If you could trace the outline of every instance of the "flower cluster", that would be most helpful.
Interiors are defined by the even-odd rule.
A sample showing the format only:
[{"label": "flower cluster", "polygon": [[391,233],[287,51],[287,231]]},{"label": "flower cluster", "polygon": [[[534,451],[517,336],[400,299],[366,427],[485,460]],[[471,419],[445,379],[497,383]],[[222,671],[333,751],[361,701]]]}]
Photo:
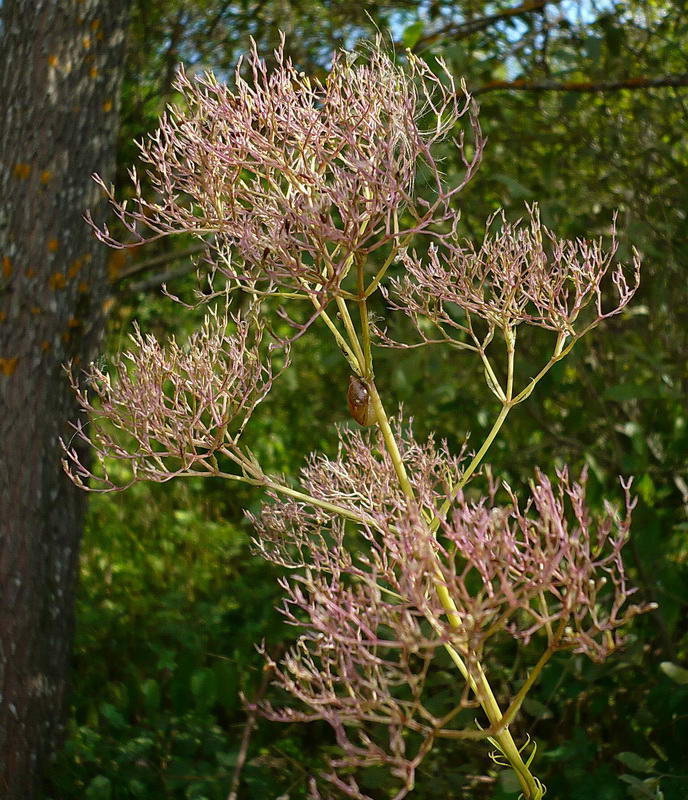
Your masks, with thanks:
[{"label": "flower cluster", "polygon": [[[621,643],[616,630],[648,606],[631,605],[620,552],[627,538],[633,502],[625,484],[626,510],[622,515],[611,505],[595,520],[585,504],[585,473],[577,483],[560,470],[555,485],[539,471],[531,488],[531,499],[523,510],[511,490],[492,484],[487,497],[471,501],[460,491],[434,534],[431,523],[440,500],[448,496],[461,475],[461,462],[431,440],[422,445],[396,430],[419,502],[412,503],[398,491],[391,464],[372,433],[342,433],[339,457],[333,461],[319,456],[304,469],[304,481],[312,495],[365,511],[368,521],[358,529],[358,545],[342,519],[292,501],[269,503],[254,521],[257,547],[263,556],[295,571],[283,584],[287,596],[283,610],[288,621],[306,630],[280,664],[272,664],[278,684],[301,703],[298,708],[277,709],[268,703],[261,710],[270,718],[283,721],[325,719],[333,728],[344,756],[333,762],[329,781],[350,797],[365,797],[346,769],[384,762],[402,782],[401,798],[412,788],[414,771],[437,737],[468,738],[481,732],[459,727],[467,693],[442,713],[429,709],[424,691],[431,662],[439,649],[450,648],[464,662],[470,687],[481,679],[480,659],[486,640],[500,632],[526,642],[542,631],[547,653],[568,648],[600,661]],[[439,600],[438,585],[446,589],[454,604],[451,612]],[[497,491],[506,491],[507,504],[496,504]]]},{"label": "flower cluster", "polygon": [[[64,445],[66,471],[79,486],[93,478],[92,490],[106,491],[126,487],[141,479],[163,482],[181,474],[212,474],[217,471],[216,452],[236,449],[240,435],[254,410],[271,388],[274,375],[270,363],[263,360],[260,348],[262,328],[249,314],[242,318],[210,310],[203,325],[183,346],[173,340],[165,348],[151,335],[144,336],[137,327],[131,337],[133,349],[117,359],[110,369],[93,363],[82,381],[70,372],[72,384],[82,408],[91,418],[87,429],[81,422],[74,424],[75,436],[93,448],[101,467],[97,476],[83,462],[73,446]],[[126,462],[131,469],[131,479],[123,486],[118,486],[108,473],[108,460],[113,458]]]},{"label": "flower cluster", "polygon": [[[471,178],[480,160],[482,144],[475,111],[464,86],[460,93],[442,65],[437,75],[421,60],[410,55],[408,69],[401,69],[377,47],[371,48],[365,61],[348,52],[336,55],[326,82],[299,73],[279,48],[275,53],[275,67],[269,70],[254,47],[245,62],[238,63],[233,90],[209,74],[191,80],[181,70],[175,83],[185,105],[169,107],[157,131],[139,146],[157,201],[147,200],[135,170],[133,207],[114,201],[113,190],[103,186],[125,228],[136,243],[183,231],[205,239],[212,254],[210,261],[230,279],[247,285],[262,280],[301,291],[305,287],[326,296],[340,285],[355,257],[364,258],[370,252],[411,232],[423,230],[447,214],[447,201]],[[432,152],[433,145],[451,135],[463,115],[469,115],[474,140],[470,156],[464,148],[462,135],[456,139],[467,174],[460,184],[447,190]],[[432,203],[418,200],[413,191],[418,164],[424,164],[436,197]],[[105,228],[98,235],[111,246],[122,246]],[[405,210],[412,220],[408,230],[400,230],[400,213]]]},{"label": "flower cluster", "polygon": [[[437,73],[411,54],[404,70],[375,46],[363,57],[341,52],[324,82],[299,73],[279,47],[271,70],[253,48],[230,89],[210,74],[191,80],[181,71],[176,84],[185,106],[169,108],[158,130],[139,147],[156,200],[148,200],[135,172],[132,204],[111,202],[134,245],[179,232],[194,235],[205,242],[208,263],[226,279],[206,300],[239,287],[254,295],[308,301],[326,324],[354,373],[366,411],[359,419],[373,431],[341,431],[338,457],[310,456],[297,488],[266,473],[238,437],[276,377],[260,343],[266,324],[256,303],[243,318],[213,311],[184,347],[173,341],[166,347],[135,330],[132,350],[114,363],[115,378],[103,367],[91,366],[84,387],[71,377],[81,405],[92,417],[89,430],[77,423],[75,437],[93,446],[102,466],[97,475],[66,445],[65,467],[76,484],[102,492],[122,487],[106,470],[111,457],[128,463],[132,479],[168,480],[176,475],[216,475],[262,487],[273,498],[253,520],[257,552],[287,570],[283,614],[304,632],[279,664],[271,662],[277,684],[298,702],[294,708],[262,704],[262,713],[281,721],[325,719],[333,728],[342,755],[331,762],[330,785],[348,797],[365,798],[350,770],[384,762],[401,782],[397,800],[413,789],[415,771],[437,738],[488,738],[515,771],[527,800],[540,800],[545,792],[508,730],[530,687],[552,654],[565,648],[601,661],[620,644],[619,627],[651,606],[632,604],[621,555],[634,504],[627,481],[623,512],[609,505],[596,517],[586,506],[584,473],[576,483],[561,469],[554,481],[537,471],[525,506],[508,487],[489,480],[485,497],[477,497],[471,480],[509,413],[588,330],[626,307],[638,287],[639,259],[635,253],[630,267],[614,266],[617,243],[560,240],[542,225],[535,205],[525,223],[492,218],[480,247],[456,238],[458,215],[449,202],[471,178],[481,158],[482,142],[474,108],[463,84],[458,90],[441,63]],[[429,324],[440,331],[438,340],[480,355],[489,387],[503,405],[489,434],[468,463],[431,438],[419,444],[402,424],[390,425],[375,382],[368,300],[396,261],[404,271],[386,290],[392,306],[413,318],[425,343]],[[494,636],[543,642],[543,654],[503,713],[488,682],[485,645]],[[516,329],[527,323],[556,333],[551,359],[520,391],[516,388]],[[463,174],[450,188],[431,148],[452,136],[465,115],[473,142],[455,138]],[[430,678],[433,659],[457,669],[463,688],[437,699]],[[487,350],[498,331],[506,347],[503,369],[494,368]],[[405,248],[421,232],[432,240],[426,258]],[[486,713],[482,728],[472,725],[476,705]],[[615,301],[606,300],[607,275],[616,289]],[[114,247],[122,246],[103,228],[99,237]],[[324,309],[331,299],[338,306],[336,318]]]},{"label": "flower cluster", "polygon": [[[473,243],[450,238],[430,247],[426,260],[407,250],[400,255],[407,272],[401,279],[392,282],[393,306],[414,317],[426,317],[441,325],[471,334],[470,315],[482,318],[490,328],[509,329],[524,323],[545,328],[567,336],[577,337],[604,319],[621,312],[631,300],[639,284],[640,258],[635,252],[630,270],[619,264],[612,268],[618,245],[613,229],[610,249],[604,250],[601,241],[562,240],[541,224],[538,207],[532,206],[526,223],[508,223],[502,212],[488,221],[484,241],[478,249]],[[603,280],[609,271],[618,296],[610,308],[603,308]],[[451,310],[452,306],[463,309],[467,322],[460,322]],[[590,318],[581,320],[581,314],[588,305],[594,306]],[[501,222],[498,231],[491,233],[496,217]]]},{"label": "flower cluster", "polygon": [[[321,454],[313,454],[300,474],[300,484],[310,497],[355,512],[374,529],[395,519],[391,509],[406,509],[406,499],[397,479],[393,462],[387,449],[380,447],[376,437],[360,430],[340,429],[338,458],[332,460]],[[304,535],[308,531],[317,538],[317,532],[332,521],[333,515],[292,500],[264,506],[260,517],[249,516],[256,531],[254,545],[264,558],[289,568],[307,566],[317,554],[310,546],[311,536]],[[402,459],[407,466],[412,486],[417,493],[419,506],[426,515],[431,515],[452,489],[460,476],[463,454],[451,455],[445,441],[438,447],[432,438],[422,444],[414,441],[410,426],[404,431],[399,425],[395,429]]]}]

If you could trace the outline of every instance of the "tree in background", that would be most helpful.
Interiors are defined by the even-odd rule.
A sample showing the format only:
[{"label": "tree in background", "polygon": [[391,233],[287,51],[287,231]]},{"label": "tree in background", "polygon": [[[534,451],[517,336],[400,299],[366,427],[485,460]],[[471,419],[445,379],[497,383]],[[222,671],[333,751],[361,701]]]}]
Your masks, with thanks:
[{"label": "tree in background", "polygon": [[61,739],[68,666],[72,641],[74,593],[85,503],[59,469],[58,439],[67,418],[73,416],[74,403],[64,378],[63,363],[88,361],[99,338],[103,322],[102,305],[106,292],[106,255],[93,239],[82,217],[87,208],[98,207],[98,194],[89,176],[96,170],[110,174],[113,170],[128,0],[4,0],[0,36],[0,93],[4,99],[0,133],[2,210],[0,216],[0,520],[0,794],[9,800],[30,800],[37,792],[46,763]]}]

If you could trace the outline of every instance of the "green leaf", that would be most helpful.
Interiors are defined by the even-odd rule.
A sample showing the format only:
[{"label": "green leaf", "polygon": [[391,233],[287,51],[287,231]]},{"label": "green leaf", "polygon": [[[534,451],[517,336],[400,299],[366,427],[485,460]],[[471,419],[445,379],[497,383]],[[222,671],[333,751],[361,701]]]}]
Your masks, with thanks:
[{"label": "green leaf", "polygon": [[527,199],[533,196],[532,190],[528,188],[511,176],[503,173],[497,173],[492,176],[492,178],[505,186],[513,199]]},{"label": "green leaf", "polygon": [[665,662],[660,662],[660,669],[674,682],[681,685],[688,685],[688,669],[679,666],[671,662]]},{"label": "green leaf", "polygon": [[620,402],[628,401],[630,400],[655,399],[662,396],[657,387],[653,385],[630,383],[622,383],[609,387],[603,393],[604,398]]},{"label": "green leaf", "polygon": [[424,23],[419,20],[406,27],[402,35],[402,41],[406,48],[413,48],[420,39],[424,31]]},{"label": "green leaf", "polygon": [[659,786],[659,778],[651,778],[642,780],[632,775],[626,774],[621,774],[620,779],[631,786],[631,796],[636,800],[663,800],[664,796]]},{"label": "green leaf", "polygon": [[238,759],[239,750],[230,752],[217,752],[215,756],[219,764],[227,769],[235,767]]},{"label": "green leaf", "polygon": [[150,712],[158,710],[160,706],[161,696],[159,684],[155,679],[146,679],[142,685],[142,692],[146,709]]},{"label": "green leaf", "polygon": [[622,752],[615,755],[615,758],[630,769],[640,772],[653,772],[656,763],[656,759],[647,759],[631,752]]},{"label": "green leaf", "polygon": [[648,506],[653,506],[655,501],[656,489],[651,477],[648,473],[645,473],[635,487],[639,494]]},{"label": "green leaf", "polygon": [[127,727],[127,722],[121,713],[110,703],[103,703],[100,707],[100,714],[114,729],[121,729]]},{"label": "green leaf", "polygon": [[214,671],[205,667],[194,672],[191,678],[191,688],[198,708],[204,710],[209,708],[216,702],[217,696],[217,679]]},{"label": "green leaf", "polygon": [[520,785],[515,772],[511,769],[500,771],[499,776],[500,789],[507,793],[516,793],[520,791]]},{"label": "green leaf", "polygon": [[523,703],[523,706],[527,713],[539,719],[548,719],[552,718],[552,713],[550,709],[541,702],[533,698],[526,697]]},{"label": "green leaf", "polygon": [[112,793],[112,787],[110,779],[103,775],[98,775],[92,779],[87,788],[85,794],[86,800],[110,800]]}]

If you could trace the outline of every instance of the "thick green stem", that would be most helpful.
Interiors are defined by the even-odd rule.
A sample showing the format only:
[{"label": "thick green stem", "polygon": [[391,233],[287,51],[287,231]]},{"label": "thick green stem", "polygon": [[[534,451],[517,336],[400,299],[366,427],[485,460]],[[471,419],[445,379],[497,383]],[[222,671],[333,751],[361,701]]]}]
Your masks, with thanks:
[{"label": "thick green stem", "polygon": [[368,383],[370,397],[386,447],[390,456],[402,490],[409,500],[414,500],[414,494],[407,475],[394,435],[392,431],[380,397],[374,382],[371,379]]},{"label": "thick green stem", "polygon": [[[501,711],[482,668],[478,664],[478,680],[474,679],[467,667],[465,661],[454,647],[446,646],[447,651],[483,708],[491,726],[500,731],[493,737],[501,751],[508,760],[515,772],[522,788],[525,800],[539,800],[542,796],[542,789],[525,764],[508,728],[508,722],[504,721]],[[375,385],[371,380],[370,385],[371,396],[383,437],[402,489],[409,500],[414,500],[414,495],[392,431]],[[435,585],[439,600],[447,615],[451,626],[458,630],[461,626],[456,606],[439,572]],[[488,438],[468,468],[473,471],[492,442],[508,413],[509,407],[505,406]]]},{"label": "thick green stem", "polygon": [[[544,790],[530,772],[519,751],[508,728],[508,721],[504,719],[489,683],[479,663],[477,665],[477,681],[466,665],[465,660],[455,648],[447,644],[447,651],[483,708],[492,728],[498,731],[492,738],[515,771],[522,789],[525,800],[541,800]],[[361,297],[359,307],[364,348],[358,340],[344,300],[338,300],[340,312],[352,346],[366,374],[370,397],[381,432],[401,488],[410,503],[415,503],[415,497],[395,438],[372,375],[372,361],[369,348],[369,325],[365,300]],[[441,517],[446,514],[454,497],[466,483],[481,461],[504,422],[512,404],[506,401],[500,413],[485,441],[463,474],[459,483],[429,527],[433,533],[437,530]],[[438,566],[435,584],[438,597],[452,627],[460,630],[461,624],[455,603],[448,590]]]}]

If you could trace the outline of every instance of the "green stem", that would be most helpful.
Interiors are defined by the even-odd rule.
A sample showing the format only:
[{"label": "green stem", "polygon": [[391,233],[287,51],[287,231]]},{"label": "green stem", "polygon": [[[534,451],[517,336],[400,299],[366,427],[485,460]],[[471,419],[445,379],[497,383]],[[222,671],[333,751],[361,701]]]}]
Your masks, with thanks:
[{"label": "green stem", "polygon": [[[515,771],[526,800],[541,800],[542,790],[524,762],[511,734],[503,720],[501,711],[482,668],[478,665],[479,680],[475,680],[466,666],[465,661],[453,646],[447,645],[446,650],[483,707],[491,726],[501,731],[493,737]],[[383,437],[402,489],[409,500],[414,501],[414,495],[395,440],[375,384],[371,381],[369,385],[372,400]],[[458,630],[461,626],[456,606],[438,570],[438,577],[435,582],[437,594],[452,627]],[[472,470],[474,470],[499,430],[510,407],[505,405],[498,420],[483,446],[472,462]]]},{"label": "green stem", "polygon": [[355,374],[360,374],[361,370],[357,356],[353,351],[332,320],[329,316],[319,305],[315,297],[310,296],[313,304],[319,311],[319,315],[330,330],[347,361]]},{"label": "green stem", "polygon": [[552,656],[554,652],[554,647],[548,647],[532,670],[505,712],[502,716],[502,723],[506,725],[510,724],[518,712],[526,696],[539,676],[540,673]]},{"label": "green stem", "polygon": [[[446,648],[450,656],[482,706],[492,727],[499,732],[493,738],[515,771],[524,794],[525,800],[540,800],[543,791],[523,760],[503,717],[490,685],[479,663],[477,682],[468,669],[464,660],[454,647],[447,644]],[[402,490],[410,503],[415,503],[415,497],[392,430],[378,391],[372,377],[372,364],[362,352],[352,324],[345,301],[338,299],[345,327],[362,366],[370,364],[370,375],[368,382],[370,397],[383,438]],[[431,525],[431,532],[436,532],[442,514],[447,512],[452,500],[474,472],[500,429],[511,407],[507,401],[503,407],[487,438],[463,474],[460,482]],[[439,600],[453,628],[460,629],[461,623],[455,603],[449,592],[438,567],[435,585]],[[365,308],[360,302],[362,331],[368,331],[368,320]]]},{"label": "green stem", "polygon": [[462,474],[461,478],[441,507],[430,524],[430,530],[435,533],[438,529],[441,521],[448,511],[459,492],[466,484],[481,462],[505,421],[508,414],[512,406],[510,403],[505,403],[482,445]]},{"label": "green stem", "polygon": [[[251,477],[218,471],[212,474],[218,477],[272,490],[276,492],[293,498],[358,523],[376,526],[374,520],[341,506],[319,499],[308,494],[291,488],[266,477]],[[242,460],[241,464],[242,468],[247,468]]]},{"label": "green stem", "polygon": [[358,304],[361,328],[361,335],[363,346],[363,350],[365,365],[365,377],[368,381],[372,380],[372,356],[370,334],[370,326],[368,314],[364,283],[363,264],[357,263],[357,275],[359,295]]},{"label": "green stem", "polygon": [[348,336],[350,345],[355,354],[360,366],[362,372],[366,372],[365,367],[366,360],[362,349],[352,320],[345,300],[338,296],[335,299],[341,318]]},{"label": "green stem", "polygon": [[543,790],[530,771],[513,739],[489,684],[481,668],[479,666],[480,673],[478,698],[491,724],[496,727],[505,726],[503,730],[492,737],[513,768],[523,791],[525,800],[540,800],[543,795]]},{"label": "green stem", "polygon": [[379,394],[373,380],[369,380],[368,385],[370,396],[383,437],[387,449],[391,459],[402,490],[408,499],[415,502],[414,493],[409,481],[394,435],[392,431]]}]

